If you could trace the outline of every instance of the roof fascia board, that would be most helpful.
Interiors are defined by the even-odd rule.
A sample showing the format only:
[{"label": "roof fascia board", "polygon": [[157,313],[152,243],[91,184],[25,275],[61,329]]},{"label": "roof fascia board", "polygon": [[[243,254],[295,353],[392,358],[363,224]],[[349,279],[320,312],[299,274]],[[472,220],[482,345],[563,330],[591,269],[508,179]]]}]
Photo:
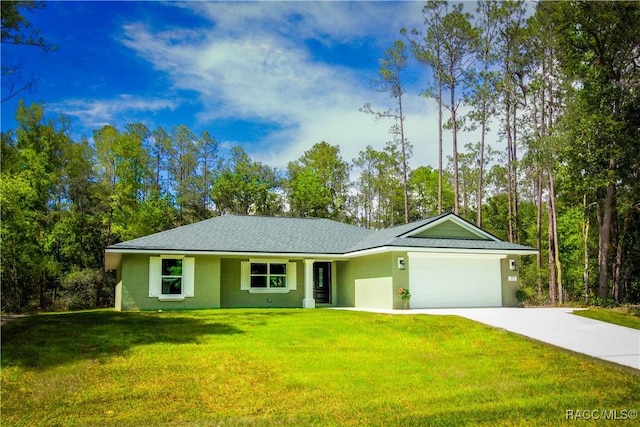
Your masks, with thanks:
[{"label": "roof fascia board", "polygon": [[344,254],[344,258],[353,258],[386,252],[390,252],[394,251],[399,252],[428,253],[466,254],[482,254],[511,255],[534,255],[538,253],[536,249],[470,249],[448,248],[425,248],[398,246],[384,246],[351,252]]},{"label": "roof fascia board", "polygon": [[446,221],[452,221],[466,230],[475,234],[493,241],[501,241],[497,237],[468,222],[452,213],[451,213],[432,222],[416,229],[410,231],[397,237],[411,237],[424,231],[434,227]]},{"label": "roof fascia board", "polygon": [[508,254],[504,253],[494,254],[496,253],[444,253],[440,252],[436,253],[430,252],[406,252],[410,260],[413,258],[427,258],[431,259],[450,258],[454,258],[467,259],[471,258],[482,259],[502,259],[507,258]]},{"label": "roof fascia board", "polygon": [[534,255],[538,253],[535,249],[471,249],[449,248],[422,248],[410,246],[381,246],[372,248],[340,254],[308,253],[283,253],[261,252],[240,252],[206,251],[170,250],[118,249],[106,249],[106,254],[141,254],[170,255],[175,254],[232,256],[243,257],[253,257],[300,258],[332,260],[346,259],[393,251],[400,252],[449,253],[472,254],[477,253],[515,255]]},{"label": "roof fascia board", "polygon": [[108,254],[135,254],[186,255],[208,255],[254,257],[297,258],[308,258],[328,260],[343,258],[345,254],[313,253],[295,253],[257,252],[240,252],[218,251],[184,250],[143,249],[123,249],[109,248],[104,251]]}]

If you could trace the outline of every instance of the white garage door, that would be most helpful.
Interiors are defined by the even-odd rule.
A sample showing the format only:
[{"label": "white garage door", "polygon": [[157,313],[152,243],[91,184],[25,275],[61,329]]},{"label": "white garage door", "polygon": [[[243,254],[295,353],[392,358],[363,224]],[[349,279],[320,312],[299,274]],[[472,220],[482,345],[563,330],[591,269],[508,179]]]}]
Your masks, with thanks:
[{"label": "white garage door", "polygon": [[471,307],[502,307],[501,277],[500,268],[500,257],[493,255],[480,255],[409,253],[409,278],[411,297],[410,304],[411,308]]}]

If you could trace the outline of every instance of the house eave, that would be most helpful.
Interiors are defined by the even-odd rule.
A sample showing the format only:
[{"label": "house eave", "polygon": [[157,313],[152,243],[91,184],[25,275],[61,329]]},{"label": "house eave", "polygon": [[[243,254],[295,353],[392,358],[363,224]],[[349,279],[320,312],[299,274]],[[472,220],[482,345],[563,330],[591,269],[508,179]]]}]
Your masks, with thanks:
[{"label": "house eave", "polygon": [[430,247],[395,246],[394,246],[381,246],[352,252],[344,254],[344,258],[353,258],[375,254],[394,251],[401,252],[413,252],[436,253],[467,254],[484,254],[509,255],[535,255],[539,252],[534,249],[493,249],[471,248],[452,248]]},{"label": "house eave", "polygon": [[123,254],[175,255],[181,255],[188,254],[193,255],[239,257],[264,257],[298,259],[339,260],[343,260],[387,252],[412,252],[435,253],[466,254],[524,255],[534,255],[538,253],[535,249],[497,249],[463,248],[420,247],[406,246],[391,246],[387,245],[344,253],[322,253],[300,252],[263,252],[241,251],[219,251],[164,249],[124,248],[106,248],[105,270],[116,270]]},{"label": "house eave", "polygon": [[[330,260],[343,258],[345,254],[334,253],[288,252],[269,252],[247,251],[229,251],[174,249],[156,249],[134,248],[108,248],[105,250],[107,259],[111,258],[120,257],[124,254],[138,254],[161,255],[182,255],[186,254],[193,255],[216,256],[241,257],[265,257],[278,258],[301,259],[315,259]],[[112,262],[106,265],[105,269],[116,269],[118,265]]]}]

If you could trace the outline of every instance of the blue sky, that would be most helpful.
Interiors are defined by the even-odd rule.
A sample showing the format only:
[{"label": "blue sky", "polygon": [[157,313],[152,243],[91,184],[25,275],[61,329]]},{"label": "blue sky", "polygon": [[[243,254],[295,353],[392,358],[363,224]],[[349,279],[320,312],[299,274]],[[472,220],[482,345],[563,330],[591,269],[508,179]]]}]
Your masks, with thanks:
[{"label": "blue sky", "polygon": [[[49,115],[63,113],[71,119],[73,137],[90,136],[93,130],[110,123],[123,127],[126,123],[141,122],[152,128],[184,124],[197,133],[207,130],[226,148],[240,144],[253,159],[283,169],[286,163],[299,157],[315,143],[323,140],[340,146],[343,157],[350,161],[369,144],[380,150],[390,138],[390,122],[377,122],[357,109],[369,101],[375,110],[393,107],[393,100],[372,88],[371,81],[377,77],[378,60],[393,41],[400,38],[399,28],[422,27],[421,2],[79,2],[47,2],[44,9],[27,15],[49,43],[59,46],[57,51],[46,53],[31,47],[2,46],[2,60],[21,61],[26,73],[38,76],[37,89],[24,97],[27,102],[43,102]],[[405,76],[407,92],[405,97],[406,135],[414,146],[413,166],[437,164],[437,127],[435,102],[418,96],[427,83],[428,69],[412,62]],[[15,99],[2,103],[2,131],[14,128]]]}]

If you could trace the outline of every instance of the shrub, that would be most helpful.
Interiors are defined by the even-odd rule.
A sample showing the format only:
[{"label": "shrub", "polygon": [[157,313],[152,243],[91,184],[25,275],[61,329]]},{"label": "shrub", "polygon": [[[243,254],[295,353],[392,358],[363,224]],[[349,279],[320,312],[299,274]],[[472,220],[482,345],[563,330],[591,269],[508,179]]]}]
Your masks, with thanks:
[{"label": "shrub", "polygon": [[62,310],[73,310],[93,308],[99,305],[101,294],[105,284],[105,279],[103,273],[98,269],[85,269],[81,270],[74,270],[66,274],[61,282],[61,286],[55,299],[54,308]]},{"label": "shrub", "polygon": [[522,287],[516,291],[516,297],[521,304],[525,304],[535,302],[536,297],[535,293],[532,288],[528,287]]},{"label": "shrub", "polygon": [[615,300],[608,298],[594,297],[590,297],[589,300],[589,305],[591,306],[595,306],[603,308],[613,308],[617,306],[618,305],[615,301]]}]

